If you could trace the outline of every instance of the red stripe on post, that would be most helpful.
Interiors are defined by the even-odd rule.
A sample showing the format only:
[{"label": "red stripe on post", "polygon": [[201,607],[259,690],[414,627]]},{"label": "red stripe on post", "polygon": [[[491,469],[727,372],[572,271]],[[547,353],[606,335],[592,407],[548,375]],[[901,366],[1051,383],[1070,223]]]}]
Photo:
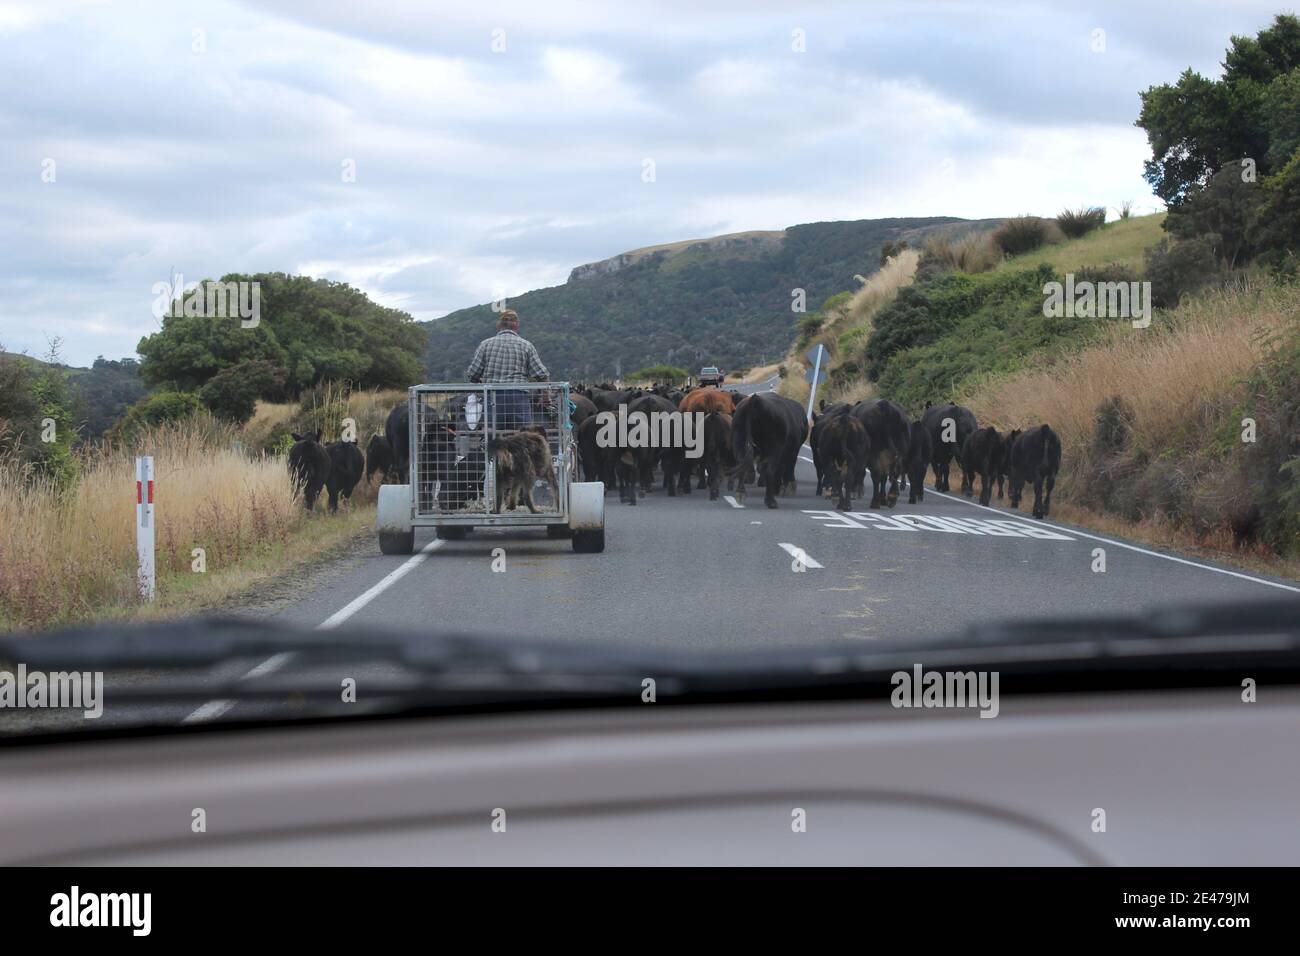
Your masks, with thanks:
[{"label": "red stripe on post", "polygon": [[142,491],[142,486],[140,481],[137,481],[137,504],[143,504]]},{"label": "red stripe on post", "polygon": [[151,478],[148,482],[148,503],[153,504],[154,502],[154,483]]}]

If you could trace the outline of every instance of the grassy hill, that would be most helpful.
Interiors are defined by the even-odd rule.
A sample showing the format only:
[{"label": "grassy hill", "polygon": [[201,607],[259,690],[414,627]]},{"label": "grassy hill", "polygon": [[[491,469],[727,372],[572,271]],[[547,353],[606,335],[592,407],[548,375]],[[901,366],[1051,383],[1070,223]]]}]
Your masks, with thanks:
[{"label": "grassy hill", "polygon": [[[933,217],[814,223],[790,227],[782,232],[743,233],[706,240],[653,246],[576,268],[564,285],[524,293],[508,303],[521,314],[523,335],[536,344],[553,377],[585,380],[618,375],[629,370],[664,363],[692,368],[705,362],[731,368],[755,364],[775,351],[774,344],[791,340],[803,315],[791,310],[793,289],[804,289],[808,312],[816,309],[826,298],[852,285],[854,274],[869,275],[877,269],[883,242],[902,240],[915,245],[939,229],[959,233],[990,228],[994,222]],[[492,332],[495,316],[487,304],[460,310],[428,323],[427,371],[432,380],[459,381],[477,342]]]},{"label": "grassy hill", "polygon": [[[832,348],[831,381],[818,395],[829,400],[885,396],[918,414],[926,401],[956,401],[973,409],[980,421],[1007,430],[1047,422],[1062,436],[1063,460],[1054,508],[1064,520],[1164,546],[1209,552],[1245,566],[1300,579],[1300,340],[1300,285],[1250,269],[1184,298],[1176,308],[1156,309],[1150,328],[1135,330],[1128,321],[1044,317],[1042,285],[1065,274],[1144,274],[1146,252],[1164,239],[1163,214],[1112,222],[1085,236],[1003,259],[977,274],[944,267],[932,257],[909,261],[905,254],[828,312],[821,327],[795,344],[787,358],[782,393],[806,401],[802,353],[812,340]],[[1256,422],[1255,440],[1243,441],[1242,422]]]},{"label": "grassy hill", "polygon": [[1100,268],[1113,265],[1128,268],[1140,274],[1144,268],[1144,254],[1164,237],[1163,224],[1167,214],[1160,213],[1115,221],[1082,237],[1021,255],[1007,258],[995,267],[995,271],[1017,271],[1045,263],[1058,272],[1077,271],[1087,268]]}]

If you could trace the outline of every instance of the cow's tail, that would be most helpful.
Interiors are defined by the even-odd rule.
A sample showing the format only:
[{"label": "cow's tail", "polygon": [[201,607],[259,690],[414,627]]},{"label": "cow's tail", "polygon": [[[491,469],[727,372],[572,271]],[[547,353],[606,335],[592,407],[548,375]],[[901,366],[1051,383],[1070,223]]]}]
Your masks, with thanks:
[{"label": "cow's tail", "polygon": [[732,471],[732,475],[739,475],[752,465],[754,457],[750,421],[752,410],[746,406],[739,407],[732,418],[731,438],[732,442],[732,457],[736,463]]}]

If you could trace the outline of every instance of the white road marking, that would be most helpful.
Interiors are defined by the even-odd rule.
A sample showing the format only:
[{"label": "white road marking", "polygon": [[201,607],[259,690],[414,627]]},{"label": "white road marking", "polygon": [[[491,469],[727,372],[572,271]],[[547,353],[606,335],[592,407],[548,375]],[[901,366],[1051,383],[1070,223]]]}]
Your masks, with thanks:
[{"label": "white road marking", "polygon": [[823,565],[812,558],[802,549],[790,543],[779,543],[779,546],[800,562],[807,568],[823,568]]},{"label": "white road marking", "polygon": [[814,460],[805,456],[799,455],[799,459],[810,463],[815,465]]},{"label": "white road marking", "polygon": [[734,496],[724,495],[723,498],[732,508],[744,508],[744,506],[738,502]]},{"label": "white road marking", "polygon": [[[1061,528],[1048,522],[1034,519],[1036,523],[1068,533],[1073,534],[1147,555],[1238,578],[1263,585],[1300,594],[1300,587],[1270,581],[1239,572],[1215,567],[1190,560],[1154,551],[1134,545],[1069,528]],[[977,508],[1006,516],[1009,512],[969,501],[962,497],[935,491],[927,487],[927,494],[933,494]]]},{"label": "white road marking", "polygon": [[[338,626],[364,607],[426,559],[430,553],[442,545],[442,539],[434,539],[375,585],[317,626],[317,629],[331,629]],[[235,706],[236,701],[227,699],[214,699],[203,704],[182,720],[181,724],[191,724],[214,720],[224,715]],[[294,652],[281,652],[270,657],[256,665],[240,678],[242,680],[264,676],[284,666],[294,656]]]},{"label": "white road marking", "polygon": [[[182,720],[182,724],[198,723],[216,719],[232,709],[236,702],[228,699],[216,699],[206,702]],[[277,670],[293,658],[294,652],[282,652],[271,656],[254,667],[241,677],[241,680],[263,676]]]},{"label": "white road marking", "polygon": [[443,540],[435,538],[372,587],[317,626],[318,629],[331,629],[343,623],[420,564],[435,550],[443,544]]}]

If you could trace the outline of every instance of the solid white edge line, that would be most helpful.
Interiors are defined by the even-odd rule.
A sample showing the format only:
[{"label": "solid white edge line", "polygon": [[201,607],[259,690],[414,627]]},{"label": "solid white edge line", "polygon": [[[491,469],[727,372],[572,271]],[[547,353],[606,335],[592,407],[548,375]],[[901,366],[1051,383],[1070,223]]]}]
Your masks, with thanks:
[{"label": "solid white edge line", "polygon": [[805,456],[799,455],[799,459],[815,465],[814,460]]},{"label": "solid white edge line", "polygon": [[316,629],[330,629],[338,626],[367,605],[376,597],[403,577],[426,559],[430,553],[443,544],[443,539],[435,538],[408,559],[401,565],[376,584],[318,625]]},{"label": "solid white edge line", "polygon": [[734,496],[728,495],[724,495],[723,498],[732,508],[743,509],[745,506],[739,503]]},{"label": "solid white edge line", "polygon": [[[1062,532],[1076,535],[1137,552],[1143,554],[1242,579],[1263,585],[1293,592],[1300,593],[1300,587],[1270,581],[1239,572],[1233,571],[1162,553],[1119,541],[1080,531],[1072,527],[1064,527],[1055,525],[1050,522],[1030,518],[1035,522]],[[927,487],[926,492],[1003,516],[1019,515],[1018,511],[999,509],[969,501],[962,497],[936,491]]]},{"label": "solid white edge line", "polygon": [[808,568],[822,568],[825,567],[807,554],[807,552],[793,544],[789,543],[779,543],[779,546],[793,557],[799,560]]},{"label": "solid white edge line", "polygon": [[[442,545],[442,539],[434,539],[427,544],[379,582],[317,626],[317,629],[332,629],[345,621],[428,557],[430,553]],[[182,725],[213,720],[223,715],[235,706],[235,701],[227,699],[214,699],[203,704],[183,719]],[[248,679],[266,675],[282,667],[294,656],[294,652],[288,651],[275,654],[250,669],[241,679]]]}]

